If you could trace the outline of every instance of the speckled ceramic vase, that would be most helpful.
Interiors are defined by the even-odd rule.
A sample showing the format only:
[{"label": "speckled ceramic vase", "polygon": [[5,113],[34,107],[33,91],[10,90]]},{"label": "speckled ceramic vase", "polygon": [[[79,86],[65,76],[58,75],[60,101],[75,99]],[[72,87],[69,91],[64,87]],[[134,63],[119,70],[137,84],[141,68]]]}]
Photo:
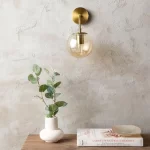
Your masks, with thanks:
[{"label": "speckled ceramic vase", "polygon": [[64,134],[62,130],[58,128],[58,121],[57,117],[53,117],[55,118],[45,118],[45,129],[41,130],[40,133],[40,138],[46,142],[52,142],[50,143],[55,142],[56,142],[61,139],[62,139]]}]

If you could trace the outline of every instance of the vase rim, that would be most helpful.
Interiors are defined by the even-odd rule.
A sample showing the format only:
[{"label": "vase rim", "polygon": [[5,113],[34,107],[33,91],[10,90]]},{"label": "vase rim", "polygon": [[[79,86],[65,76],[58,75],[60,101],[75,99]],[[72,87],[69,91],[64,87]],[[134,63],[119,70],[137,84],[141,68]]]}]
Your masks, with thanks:
[{"label": "vase rim", "polygon": [[57,117],[56,116],[51,118],[45,117],[45,119],[56,119]]}]

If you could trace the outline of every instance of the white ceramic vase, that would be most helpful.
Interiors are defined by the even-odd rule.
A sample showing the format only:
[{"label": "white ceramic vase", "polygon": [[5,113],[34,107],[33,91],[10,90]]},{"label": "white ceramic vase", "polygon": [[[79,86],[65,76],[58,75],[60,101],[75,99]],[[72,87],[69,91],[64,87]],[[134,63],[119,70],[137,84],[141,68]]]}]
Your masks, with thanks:
[{"label": "white ceramic vase", "polygon": [[58,128],[58,121],[57,117],[53,117],[55,118],[45,118],[45,129],[41,130],[40,133],[40,138],[46,142],[56,142],[61,139],[62,139],[62,138],[64,134],[62,130]]}]

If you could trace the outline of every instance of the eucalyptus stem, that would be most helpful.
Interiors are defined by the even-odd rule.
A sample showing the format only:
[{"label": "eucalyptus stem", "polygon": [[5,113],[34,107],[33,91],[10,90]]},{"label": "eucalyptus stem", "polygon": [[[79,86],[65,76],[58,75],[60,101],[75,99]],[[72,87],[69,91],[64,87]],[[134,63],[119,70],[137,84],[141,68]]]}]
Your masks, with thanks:
[{"label": "eucalyptus stem", "polygon": [[56,95],[54,91],[54,97],[53,101],[55,104],[56,100]]},{"label": "eucalyptus stem", "polygon": [[[47,108],[48,106],[45,101],[43,97],[42,91],[41,93],[41,97],[39,96],[35,96],[39,98],[40,98],[45,105],[46,105]],[[39,77],[37,81],[39,86],[40,88]]]},{"label": "eucalyptus stem", "polygon": [[33,97],[36,97],[42,100],[43,103],[48,107],[48,106],[44,100],[43,97],[41,97],[37,95]]}]

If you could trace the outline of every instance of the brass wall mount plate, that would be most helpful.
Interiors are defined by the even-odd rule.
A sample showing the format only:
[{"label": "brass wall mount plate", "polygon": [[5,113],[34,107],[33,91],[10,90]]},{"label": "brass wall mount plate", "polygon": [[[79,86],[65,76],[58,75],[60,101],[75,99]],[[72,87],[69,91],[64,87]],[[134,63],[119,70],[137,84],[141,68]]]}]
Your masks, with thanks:
[{"label": "brass wall mount plate", "polygon": [[72,18],[75,23],[79,24],[79,19],[81,15],[81,24],[84,24],[88,21],[89,15],[88,11],[84,8],[80,7],[79,7],[75,9],[72,14]]}]

